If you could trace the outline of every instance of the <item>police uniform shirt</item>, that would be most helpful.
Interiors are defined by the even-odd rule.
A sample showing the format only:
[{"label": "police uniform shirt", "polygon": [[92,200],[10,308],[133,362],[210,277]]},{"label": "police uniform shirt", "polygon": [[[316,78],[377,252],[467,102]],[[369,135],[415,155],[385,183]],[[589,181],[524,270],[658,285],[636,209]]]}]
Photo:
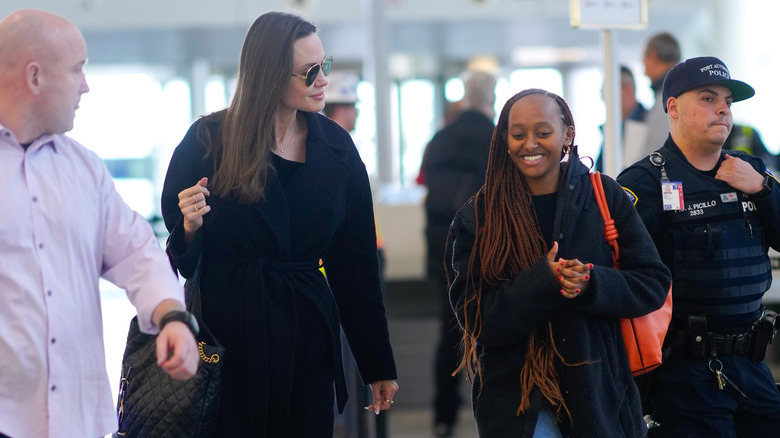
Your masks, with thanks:
[{"label": "police uniform shirt", "polygon": [[[780,209],[780,189],[775,189],[763,198],[747,195],[716,179],[715,175],[723,159],[722,155],[714,169],[702,172],[689,163],[670,136],[664,147],[659,150],[664,157],[669,180],[682,182],[683,208],[679,211],[664,211],[660,180],[661,167],[651,164],[649,156],[625,170],[618,176],[618,181],[631,199],[653,239],[664,263],[672,270],[676,286],[680,286],[682,265],[675,266],[675,247],[678,259],[683,252],[693,253],[692,248],[702,248],[699,256],[688,255],[687,266],[689,280],[685,299],[679,301],[677,287],[675,291],[675,316],[691,308],[707,312],[710,329],[733,329],[749,327],[758,315],[761,296],[771,284],[771,272],[766,254],[766,244],[776,248],[780,247],[780,228],[777,220]],[[747,257],[734,256],[732,260],[724,261],[720,254],[709,250],[727,252],[729,245],[736,247],[753,246],[752,260],[747,268],[740,266]],[[763,175],[766,168],[761,160],[737,151],[727,151],[730,155],[747,161]],[[725,292],[709,296],[708,292],[721,287]],[[735,277],[742,277],[731,285],[723,285]],[[762,240],[765,246],[756,248],[755,240]],[[752,284],[749,292],[740,282]],[[711,275],[708,271],[719,273],[724,279]],[[742,274],[731,274],[741,269]]]}]

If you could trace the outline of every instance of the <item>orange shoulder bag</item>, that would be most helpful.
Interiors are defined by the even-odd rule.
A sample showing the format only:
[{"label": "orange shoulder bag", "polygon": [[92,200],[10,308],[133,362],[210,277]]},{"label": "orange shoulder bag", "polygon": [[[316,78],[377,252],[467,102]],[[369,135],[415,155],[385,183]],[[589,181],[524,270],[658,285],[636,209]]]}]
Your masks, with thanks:
[{"label": "orange shoulder bag", "polygon": [[[631,371],[634,376],[639,376],[661,365],[662,361],[662,347],[672,316],[672,290],[670,286],[664,305],[655,311],[641,317],[620,319],[620,327]],[[590,177],[598,205],[605,224],[604,229],[604,236],[612,251],[614,267],[619,269],[619,249],[617,241],[618,233],[610,214],[604,193],[600,172],[590,173]]]}]

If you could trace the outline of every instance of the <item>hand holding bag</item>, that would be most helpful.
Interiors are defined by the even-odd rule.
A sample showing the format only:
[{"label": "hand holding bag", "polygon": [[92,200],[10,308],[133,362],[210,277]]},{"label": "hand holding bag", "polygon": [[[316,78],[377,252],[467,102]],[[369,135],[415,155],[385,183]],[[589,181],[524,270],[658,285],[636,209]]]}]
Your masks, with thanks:
[{"label": "hand holding bag", "polygon": [[[672,290],[670,286],[665,302],[662,307],[642,317],[620,319],[620,326],[627,355],[632,373],[635,377],[647,373],[662,364],[662,347],[672,316]],[[612,248],[614,268],[619,269],[619,249],[617,241],[618,233],[610,214],[604,193],[600,172],[590,173],[591,181],[599,208],[605,224],[604,235],[605,239]]]},{"label": "hand holding bag", "polygon": [[200,265],[192,280],[185,284],[188,310],[195,315],[201,331],[196,339],[201,359],[196,374],[187,381],[173,380],[156,362],[156,335],[150,335],[140,332],[136,315],[131,321],[123,359],[117,407],[119,430],[113,434],[113,438],[181,438],[207,438],[215,435],[221,390],[221,376],[225,350],[209,330],[201,318],[199,281]]}]

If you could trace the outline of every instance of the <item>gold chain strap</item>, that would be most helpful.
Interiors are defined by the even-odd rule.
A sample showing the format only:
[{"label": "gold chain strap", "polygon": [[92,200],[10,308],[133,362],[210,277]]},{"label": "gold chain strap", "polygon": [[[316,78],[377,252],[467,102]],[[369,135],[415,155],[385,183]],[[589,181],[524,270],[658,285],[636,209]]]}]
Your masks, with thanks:
[{"label": "gold chain strap", "polygon": [[200,354],[202,360],[207,363],[215,363],[219,362],[220,358],[218,354],[214,354],[209,358],[205,353],[203,347],[206,344],[203,341],[198,343],[199,354]]}]

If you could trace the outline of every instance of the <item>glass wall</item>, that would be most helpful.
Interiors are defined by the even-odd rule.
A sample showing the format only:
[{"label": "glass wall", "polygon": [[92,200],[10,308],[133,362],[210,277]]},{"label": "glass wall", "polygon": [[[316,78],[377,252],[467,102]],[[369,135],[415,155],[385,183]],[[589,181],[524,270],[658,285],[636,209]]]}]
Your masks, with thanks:
[{"label": "glass wall", "polygon": [[152,68],[138,67],[97,67],[91,66],[85,70],[90,91],[82,96],[73,129],[69,134],[101,157],[114,177],[117,189],[127,203],[147,219],[152,220],[159,216],[159,201],[166,168],[174,147],[186,130],[190,122],[190,86],[182,80],[174,80],[164,83],[158,78],[164,75]]}]

